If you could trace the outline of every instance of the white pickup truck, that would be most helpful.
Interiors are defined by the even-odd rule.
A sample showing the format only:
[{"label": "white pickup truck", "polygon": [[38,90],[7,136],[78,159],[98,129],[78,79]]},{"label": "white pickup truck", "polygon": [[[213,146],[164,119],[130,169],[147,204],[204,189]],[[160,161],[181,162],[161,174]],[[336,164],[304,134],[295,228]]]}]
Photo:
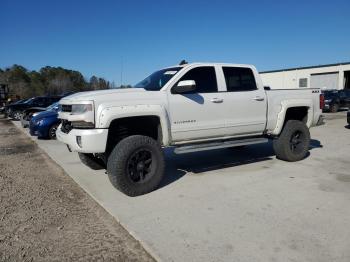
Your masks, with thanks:
[{"label": "white pickup truck", "polygon": [[165,164],[162,147],[174,147],[174,152],[179,154],[197,151],[264,143],[271,139],[277,158],[288,161],[296,161],[304,159],[309,149],[310,136],[309,128],[322,122],[323,97],[319,89],[273,90],[264,87],[256,67],[249,65],[213,63],[192,63],[165,68],[155,72],[142,81],[133,88],[96,91],[78,93],[61,99],[59,117],[63,121],[56,133],[58,139],[67,145],[69,150],[78,152],[83,163],[94,169],[106,168],[111,183],[119,190],[130,196],[135,196],[147,193],[157,188],[163,177]]}]

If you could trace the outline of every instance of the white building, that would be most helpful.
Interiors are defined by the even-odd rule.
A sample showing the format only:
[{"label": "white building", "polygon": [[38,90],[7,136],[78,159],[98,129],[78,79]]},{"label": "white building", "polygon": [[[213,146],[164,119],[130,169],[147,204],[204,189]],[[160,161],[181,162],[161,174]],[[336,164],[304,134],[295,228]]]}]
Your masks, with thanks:
[{"label": "white building", "polygon": [[268,86],[272,89],[310,88],[335,89],[350,89],[350,62],[345,63],[322,65],[305,67],[284,69],[278,70],[260,72],[264,85]]}]

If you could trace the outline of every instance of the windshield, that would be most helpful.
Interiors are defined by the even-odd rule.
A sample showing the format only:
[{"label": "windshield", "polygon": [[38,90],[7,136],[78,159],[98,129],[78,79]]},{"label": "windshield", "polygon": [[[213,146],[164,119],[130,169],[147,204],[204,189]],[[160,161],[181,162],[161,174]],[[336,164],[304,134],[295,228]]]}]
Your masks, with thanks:
[{"label": "windshield", "polygon": [[337,96],[337,93],[334,91],[327,91],[323,93],[325,94],[324,95],[326,99],[329,98],[333,98]]},{"label": "windshield", "polygon": [[152,74],[134,86],[134,88],[142,88],[149,91],[158,91],[173,77],[183,68],[181,67],[172,67],[174,68],[169,68],[157,71]]},{"label": "windshield", "polygon": [[35,98],[31,98],[23,102],[24,104],[28,104],[32,102],[34,99]]},{"label": "windshield", "polygon": [[57,111],[59,106],[59,103],[57,102],[51,105],[46,108],[46,111]]}]

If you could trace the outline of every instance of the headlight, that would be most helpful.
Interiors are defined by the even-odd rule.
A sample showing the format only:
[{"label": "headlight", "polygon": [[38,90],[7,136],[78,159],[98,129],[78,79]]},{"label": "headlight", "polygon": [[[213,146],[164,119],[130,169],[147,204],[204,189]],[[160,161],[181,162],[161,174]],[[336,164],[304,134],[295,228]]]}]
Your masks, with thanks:
[{"label": "headlight", "polygon": [[60,104],[59,108],[58,117],[59,118],[64,119],[70,122],[73,128],[82,128],[80,129],[89,128],[94,128],[95,126],[94,103],[93,101],[82,101],[81,103],[65,104]]},{"label": "headlight", "polygon": [[83,121],[75,121],[71,122],[71,123],[74,129],[75,128],[82,128],[80,129],[89,128],[87,129],[91,128],[94,128],[94,123]]},{"label": "headlight", "polygon": [[73,104],[71,108],[71,114],[75,115],[80,114],[82,114],[93,110],[93,105],[91,104]]},{"label": "headlight", "polygon": [[41,119],[37,121],[36,120],[36,124],[40,126],[43,125],[44,121],[45,120]]}]

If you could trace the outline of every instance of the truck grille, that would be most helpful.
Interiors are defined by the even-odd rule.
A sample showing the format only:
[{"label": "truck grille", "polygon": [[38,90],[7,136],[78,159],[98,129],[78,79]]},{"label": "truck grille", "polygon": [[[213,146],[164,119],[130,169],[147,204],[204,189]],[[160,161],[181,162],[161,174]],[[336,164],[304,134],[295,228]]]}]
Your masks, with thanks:
[{"label": "truck grille", "polygon": [[61,111],[64,112],[71,112],[72,110],[72,105],[63,105],[65,104],[61,105]]},{"label": "truck grille", "polygon": [[72,125],[70,124],[72,123],[66,120],[62,120],[61,131],[67,134],[73,129]]}]

